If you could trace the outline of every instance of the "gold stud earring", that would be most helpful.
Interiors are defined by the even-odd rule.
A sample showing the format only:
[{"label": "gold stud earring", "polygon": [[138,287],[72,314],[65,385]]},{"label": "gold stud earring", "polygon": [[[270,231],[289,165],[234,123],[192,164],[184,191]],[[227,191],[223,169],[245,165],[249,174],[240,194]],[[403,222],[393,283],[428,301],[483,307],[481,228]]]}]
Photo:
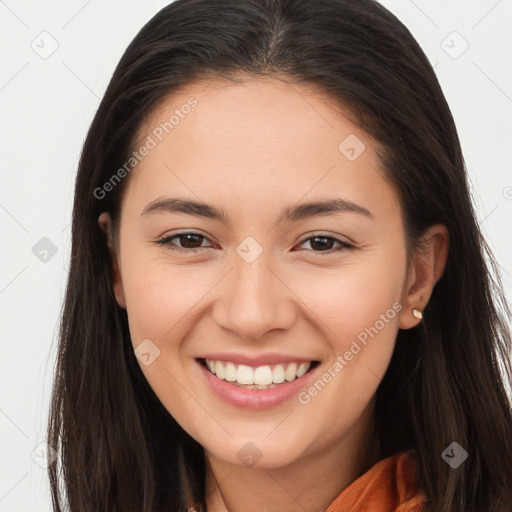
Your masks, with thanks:
[{"label": "gold stud earring", "polygon": [[422,313],[419,309],[415,308],[413,308],[412,311],[413,316],[418,319],[422,319]]}]

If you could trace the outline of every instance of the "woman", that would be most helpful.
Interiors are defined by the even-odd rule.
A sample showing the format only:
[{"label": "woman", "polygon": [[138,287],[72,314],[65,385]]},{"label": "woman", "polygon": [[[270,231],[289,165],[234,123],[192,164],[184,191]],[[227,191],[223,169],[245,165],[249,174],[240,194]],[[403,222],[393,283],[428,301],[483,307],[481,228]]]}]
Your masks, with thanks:
[{"label": "woman", "polygon": [[[50,445],[60,449],[66,497],[71,511],[279,510],[480,512],[511,510],[512,432],[509,311],[493,259],[476,223],[455,124],[432,68],[411,34],[393,15],[373,0],[248,0],[177,0],[150,20],[126,50],[112,78],[88,134],[78,170],[73,218],[71,267],[62,319],[60,347],[48,434]],[[62,510],[56,464],[49,468],[55,512]]]}]

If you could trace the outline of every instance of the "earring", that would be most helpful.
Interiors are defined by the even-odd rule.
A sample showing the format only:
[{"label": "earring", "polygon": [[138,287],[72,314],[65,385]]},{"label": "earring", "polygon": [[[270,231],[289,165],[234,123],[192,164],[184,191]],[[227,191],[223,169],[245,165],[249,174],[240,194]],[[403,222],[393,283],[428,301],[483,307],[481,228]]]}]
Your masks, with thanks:
[{"label": "earring", "polygon": [[419,309],[415,308],[413,308],[412,311],[413,316],[418,319],[422,319],[422,313]]}]

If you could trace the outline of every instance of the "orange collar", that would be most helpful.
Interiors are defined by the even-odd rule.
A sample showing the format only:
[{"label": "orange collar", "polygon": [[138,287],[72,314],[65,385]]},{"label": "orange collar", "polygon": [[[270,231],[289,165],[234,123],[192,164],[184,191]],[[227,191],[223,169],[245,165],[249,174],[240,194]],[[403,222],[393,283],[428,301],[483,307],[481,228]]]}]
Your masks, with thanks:
[{"label": "orange collar", "polygon": [[423,504],[427,501],[423,492],[415,486],[416,468],[412,450],[383,459],[377,463],[365,473],[354,481],[338,495],[325,512],[422,512]]}]

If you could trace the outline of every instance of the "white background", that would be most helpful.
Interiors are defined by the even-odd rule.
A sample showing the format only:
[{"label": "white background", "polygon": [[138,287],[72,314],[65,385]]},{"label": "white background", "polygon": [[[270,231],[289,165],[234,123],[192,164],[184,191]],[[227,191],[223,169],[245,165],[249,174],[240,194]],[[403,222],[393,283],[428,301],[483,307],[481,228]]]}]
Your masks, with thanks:
[{"label": "white background", "polygon": [[[32,458],[33,451],[44,441],[51,379],[54,367],[57,328],[68,265],[73,188],[79,154],[88,128],[116,64],[126,47],[146,21],[169,2],[163,1],[108,0],[36,1],[0,0],[0,43],[2,59],[0,70],[1,139],[0,184],[0,220],[2,247],[0,263],[0,512],[51,511],[46,472]],[[457,124],[472,186],[479,222],[502,268],[508,299],[512,300],[512,219],[511,125],[512,117],[512,2],[508,0],[387,0],[382,3],[400,18],[416,38],[433,64]],[[50,238],[58,252],[44,264],[33,254],[32,247],[43,237]],[[54,43],[59,46],[52,55],[43,60],[30,46],[44,46],[48,51]],[[464,39],[470,46],[459,58],[452,58],[463,49]]]}]

